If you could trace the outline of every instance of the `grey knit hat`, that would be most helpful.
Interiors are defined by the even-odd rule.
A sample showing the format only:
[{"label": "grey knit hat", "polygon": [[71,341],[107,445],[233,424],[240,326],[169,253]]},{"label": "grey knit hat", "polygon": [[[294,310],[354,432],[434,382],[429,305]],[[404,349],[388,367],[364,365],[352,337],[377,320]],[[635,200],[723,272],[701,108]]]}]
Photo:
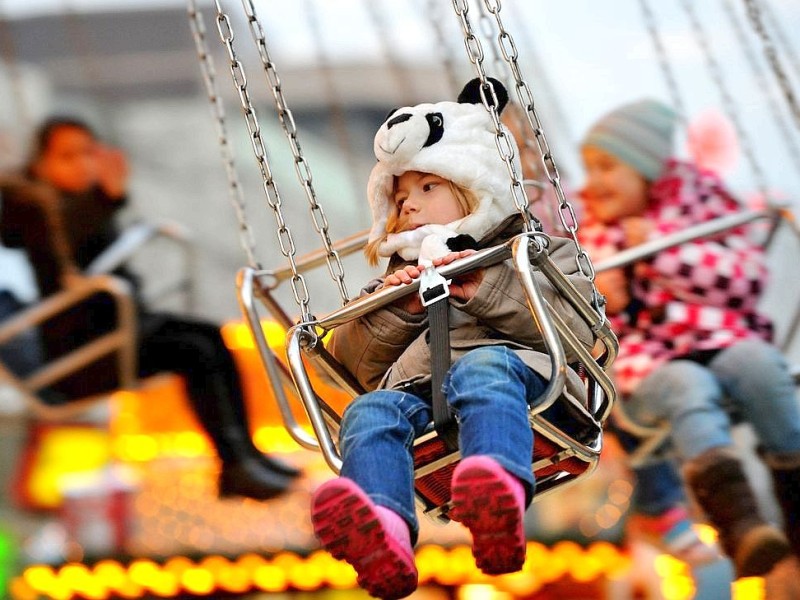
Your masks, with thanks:
[{"label": "grey knit hat", "polygon": [[597,147],[611,154],[632,167],[649,181],[653,181],[661,174],[665,162],[673,152],[673,136],[677,115],[671,108],[656,100],[644,99],[620,107],[608,113],[597,121],[589,130],[581,145]]}]

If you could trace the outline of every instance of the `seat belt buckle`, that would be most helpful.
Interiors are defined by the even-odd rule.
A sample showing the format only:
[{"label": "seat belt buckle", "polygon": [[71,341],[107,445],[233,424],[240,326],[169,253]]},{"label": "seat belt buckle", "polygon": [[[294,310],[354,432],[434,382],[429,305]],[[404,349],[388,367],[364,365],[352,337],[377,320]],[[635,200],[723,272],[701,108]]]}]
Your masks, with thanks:
[{"label": "seat belt buckle", "polygon": [[419,295],[423,306],[426,307],[450,296],[449,285],[451,281],[444,278],[433,266],[428,266],[422,273],[420,278]]}]

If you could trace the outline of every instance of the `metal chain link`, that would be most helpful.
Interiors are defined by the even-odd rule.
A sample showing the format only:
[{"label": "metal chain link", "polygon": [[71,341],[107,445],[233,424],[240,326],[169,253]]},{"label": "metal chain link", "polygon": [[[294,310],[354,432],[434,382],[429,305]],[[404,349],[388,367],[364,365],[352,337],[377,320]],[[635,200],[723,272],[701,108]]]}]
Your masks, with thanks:
[{"label": "metal chain link", "polygon": [[[504,59],[511,71],[515,82],[515,90],[521,106],[525,108],[528,123],[534,132],[547,176],[553,187],[559,204],[559,217],[565,230],[569,232],[576,249],[576,265],[579,272],[593,282],[595,278],[595,270],[590,258],[577,239],[578,220],[573,206],[567,199],[561,185],[559,172],[534,105],[534,99],[529,86],[522,76],[518,60],[518,52],[512,36],[504,26],[500,15],[501,7],[500,0],[485,0],[486,10],[495,17],[498,33],[497,43]],[[453,7],[460,21],[469,60],[473,64],[481,82],[481,94],[484,105],[492,116],[498,138],[498,148],[500,149],[501,128],[496,108],[497,100],[492,85],[488,80],[482,65],[484,55],[478,39],[475,35],[468,16],[468,0],[452,0]],[[506,162],[512,177],[512,192],[523,217],[528,215],[526,198],[510,158],[504,157],[501,149],[501,155]],[[593,302],[598,309],[601,304],[599,293],[593,289]],[[541,223],[533,216],[537,232],[542,230]],[[493,103],[489,104],[486,96],[487,90],[492,95]],[[526,224],[531,231],[531,223],[526,217]],[[518,194],[521,189],[523,196],[521,200]]]},{"label": "metal chain link", "polygon": [[368,15],[374,26],[377,33],[377,38],[391,73],[391,78],[397,83],[399,100],[399,105],[409,106],[414,103],[414,87],[407,68],[398,59],[390,43],[390,32],[384,16],[379,9],[379,0],[366,0],[364,4]]},{"label": "metal chain link", "polygon": [[300,310],[302,322],[311,320],[309,308],[309,295],[305,280],[298,270],[295,259],[296,249],[290,229],[286,225],[282,210],[282,202],[270,166],[257,117],[247,86],[247,81],[243,65],[237,56],[234,46],[234,34],[229,17],[222,7],[220,0],[215,0],[217,29],[221,40],[228,54],[231,76],[239,97],[244,119],[251,139],[252,148],[262,177],[263,187],[268,204],[272,210],[277,224],[277,235],[280,248],[290,267],[292,274],[290,282],[295,300]]},{"label": "metal chain link", "polygon": [[767,18],[768,26],[781,46],[781,51],[786,57],[795,77],[800,78],[800,61],[794,47],[786,35],[781,23],[776,16],[769,4],[765,2],[760,7],[762,12]]},{"label": "metal chain link", "polygon": [[732,0],[722,0],[723,9],[727,16],[738,41],[742,48],[746,59],[757,81],[757,86],[764,97],[774,121],[796,171],[800,174],[800,148],[795,137],[791,135],[790,125],[786,120],[776,99],[771,93],[768,78],[748,40],[745,30],[736,13]]},{"label": "metal chain link", "polygon": [[761,16],[760,8],[755,0],[745,0],[748,16],[751,24],[761,40],[764,53],[781,88],[784,96],[788,104],[796,126],[800,131],[800,107],[789,80],[778,56],[771,38],[763,24]]},{"label": "metal chain link", "polygon": [[294,118],[283,93],[281,81],[269,52],[263,27],[258,19],[252,0],[242,0],[252,38],[256,44],[261,62],[274,99],[279,120],[292,152],[295,170],[298,180],[304,190],[308,202],[313,225],[324,247],[326,255],[326,262],[330,276],[337,285],[343,305],[349,300],[344,279],[344,271],[339,254],[333,247],[329,232],[329,224],[323,208],[317,201],[317,195],[313,185],[312,171],[302,151]]},{"label": "metal chain link", "polygon": [[542,231],[542,224],[528,210],[528,201],[521,178],[513,161],[515,153],[500,120],[498,109],[499,102],[492,84],[489,80],[483,67],[484,54],[480,39],[475,34],[467,14],[469,9],[467,0],[453,0],[452,5],[459,19],[469,60],[475,68],[480,80],[480,93],[482,102],[490,115],[495,129],[495,141],[501,158],[504,162],[511,178],[510,188],[514,202],[522,217],[528,231]]},{"label": "metal chain link", "polygon": [[751,140],[740,119],[739,114],[732,96],[725,82],[721,67],[713,55],[704,29],[701,24],[691,0],[680,0],[680,4],[689,19],[694,36],[706,60],[708,70],[720,93],[724,110],[731,121],[741,142],[741,145],[754,177],[756,186],[765,198],[767,197],[767,188],[764,174],[754,153]]},{"label": "metal chain link", "polygon": [[196,0],[187,0],[187,9],[190,27],[199,61],[204,85],[214,119],[219,145],[229,187],[229,198],[237,219],[239,230],[239,241],[247,257],[249,266],[257,270],[263,269],[256,257],[256,247],[254,235],[247,219],[245,202],[241,185],[235,163],[234,155],[228,136],[224,107],[217,84],[215,65],[207,43],[205,22],[201,13],[197,8]]},{"label": "metal chain link", "polygon": [[682,96],[673,70],[670,63],[666,50],[660,35],[655,16],[647,0],[639,0],[639,3],[645,24],[654,46],[659,65],[666,83],[673,107],[677,113],[680,120],[685,124],[688,118],[688,112],[682,100]]},{"label": "metal chain link", "polygon": [[26,99],[25,86],[19,66],[17,50],[14,40],[14,33],[5,12],[4,2],[0,2],[0,51],[12,92],[18,118],[17,126],[26,131],[32,127],[32,120]]},{"label": "metal chain link", "polygon": [[458,76],[450,45],[445,37],[439,12],[441,6],[443,6],[439,0],[427,0],[427,4],[424,11],[427,16],[435,37],[435,41],[434,46],[439,50],[438,54],[445,74],[450,92],[455,96],[460,91],[461,87],[460,77]]}]

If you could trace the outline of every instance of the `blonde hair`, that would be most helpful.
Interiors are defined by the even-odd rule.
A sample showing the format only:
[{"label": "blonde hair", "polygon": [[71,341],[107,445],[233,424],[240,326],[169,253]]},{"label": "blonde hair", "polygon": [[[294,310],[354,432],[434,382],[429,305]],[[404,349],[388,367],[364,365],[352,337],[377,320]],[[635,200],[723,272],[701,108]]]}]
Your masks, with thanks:
[{"label": "blonde hair", "polygon": [[[379,250],[379,246],[385,242],[389,234],[402,232],[400,226],[399,211],[393,201],[391,202],[392,209],[387,219],[384,233],[379,237],[369,242],[366,246],[364,251],[368,261],[371,266],[377,265],[380,259]],[[477,208],[479,203],[478,196],[471,190],[459,185],[448,179],[443,178],[449,186],[464,216],[471,214]],[[397,178],[395,176],[393,186],[393,196],[397,183]]]}]

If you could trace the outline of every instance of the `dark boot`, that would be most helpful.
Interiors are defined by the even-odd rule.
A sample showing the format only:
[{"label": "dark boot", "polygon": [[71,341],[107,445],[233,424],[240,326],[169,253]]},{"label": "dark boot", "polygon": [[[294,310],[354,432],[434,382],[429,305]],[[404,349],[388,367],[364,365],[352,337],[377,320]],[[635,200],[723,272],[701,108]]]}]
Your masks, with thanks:
[{"label": "dark boot", "polygon": [[287,491],[291,484],[291,478],[273,471],[267,470],[256,458],[247,458],[241,461],[233,463],[222,463],[218,483],[218,492],[220,497],[242,496],[258,500],[267,500],[278,496]]},{"label": "dark boot", "polygon": [[766,463],[770,468],[776,497],[781,508],[784,520],[784,528],[794,554],[800,558],[800,453],[776,455],[767,453],[764,457]]},{"label": "dark boot", "polygon": [[711,523],[718,530],[722,548],[733,561],[737,577],[761,576],[769,572],[775,564],[790,554],[789,544],[781,532],[767,522],[759,515],[757,503],[736,453],[730,447],[712,448],[688,462],[683,466],[683,473],[687,484]]}]

